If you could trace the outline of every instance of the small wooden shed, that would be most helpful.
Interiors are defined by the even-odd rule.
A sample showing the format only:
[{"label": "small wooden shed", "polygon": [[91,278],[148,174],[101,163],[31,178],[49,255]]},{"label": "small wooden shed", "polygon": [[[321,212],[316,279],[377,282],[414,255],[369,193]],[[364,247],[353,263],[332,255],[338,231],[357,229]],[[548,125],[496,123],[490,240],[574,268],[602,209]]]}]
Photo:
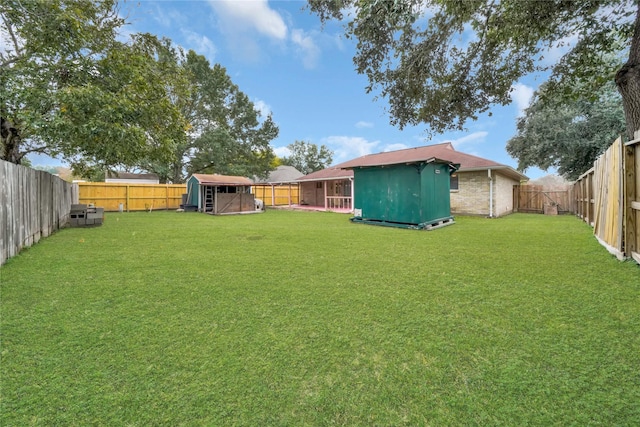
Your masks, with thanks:
[{"label": "small wooden shed", "polygon": [[217,215],[224,214],[253,213],[262,212],[256,206],[254,195],[249,192],[253,183],[250,179],[238,176],[230,176],[214,174],[193,174],[187,181],[187,187],[186,204],[192,206],[197,207],[197,211]]},{"label": "small wooden shed", "polygon": [[450,174],[456,170],[457,166],[446,160],[432,158],[424,160],[392,164],[360,165],[355,164],[349,167],[354,170],[354,222],[363,222],[371,224],[420,229],[430,229],[452,224],[453,220],[450,210]]}]

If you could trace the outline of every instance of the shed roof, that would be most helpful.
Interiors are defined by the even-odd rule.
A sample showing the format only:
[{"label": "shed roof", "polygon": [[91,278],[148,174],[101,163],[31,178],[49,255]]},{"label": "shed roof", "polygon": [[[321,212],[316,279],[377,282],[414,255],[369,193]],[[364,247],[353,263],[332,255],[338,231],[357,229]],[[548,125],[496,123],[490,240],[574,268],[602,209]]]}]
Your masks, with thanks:
[{"label": "shed roof", "polygon": [[516,180],[528,180],[528,177],[509,166],[476,156],[456,151],[451,142],[444,143],[366,155],[331,167],[300,178],[299,181],[327,179],[350,178],[354,173],[350,170],[343,170],[347,168],[389,165],[393,164],[412,163],[426,161],[432,158],[442,159],[455,164],[460,164],[459,172],[466,172],[491,169],[492,170],[499,170],[506,175]]},{"label": "shed roof", "polygon": [[230,176],[214,174],[193,174],[192,176],[201,184],[209,185],[226,186],[248,186],[253,185],[253,181],[245,177],[237,176]]}]

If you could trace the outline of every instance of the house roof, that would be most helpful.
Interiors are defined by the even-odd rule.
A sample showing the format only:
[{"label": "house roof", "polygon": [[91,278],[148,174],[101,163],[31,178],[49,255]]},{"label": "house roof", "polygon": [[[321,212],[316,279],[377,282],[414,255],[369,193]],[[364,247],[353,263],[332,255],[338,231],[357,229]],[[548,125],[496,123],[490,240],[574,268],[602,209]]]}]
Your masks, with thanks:
[{"label": "house roof", "polygon": [[253,185],[253,181],[245,177],[237,176],[230,176],[214,174],[193,174],[192,176],[201,184],[211,185],[226,186],[248,186]]},{"label": "house roof", "polygon": [[[335,178],[330,174],[341,175],[341,177],[353,177],[352,170],[342,170],[346,168],[377,166],[421,162],[434,158],[441,159],[460,165],[458,172],[465,172],[485,170],[499,170],[506,175],[516,180],[528,180],[528,177],[509,166],[476,156],[456,151],[451,142],[444,143],[366,155],[346,162],[341,163],[323,171],[319,171],[301,178],[297,181],[305,181],[313,175],[317,179]],[[320,173],[330,170],[326,178]],[[341,169],[342,173],[334,172]]]},{"label": "house roof", "polygon": [[296,181],[300,182],[319,181],[337,179],[348,179],[353,177],[353,170],[346,170],[341,168],[340,165],[336,165],[301,177],[296,180]]},{"label": "house roof", "polygon": [[282,183],[295,182],[297,178],[302,177],[304,174],[296,169],[295,167],[286,165],[281,165],[274,170],[269,173],[267,179],[259,181],[261,183]]},{"label": "house roof", "polygon": [[148,180],[158,180],[159,176],[154,173],[139,173],[117,172],[107,171],[106,178],[113,179],[126,179],[133,180],[131,179]]}]

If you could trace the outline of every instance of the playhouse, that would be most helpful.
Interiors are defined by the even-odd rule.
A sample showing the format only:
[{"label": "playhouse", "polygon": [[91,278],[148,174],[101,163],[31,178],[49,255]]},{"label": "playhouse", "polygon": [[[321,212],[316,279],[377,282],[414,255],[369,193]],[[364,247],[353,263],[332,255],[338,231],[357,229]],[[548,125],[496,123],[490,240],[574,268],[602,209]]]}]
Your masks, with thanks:
[{"label": "playhouse", "polygon": [[212,174],[194,174],[187,179],[187,193],[184,202],[184,207],[191,207],[199,212],[207,213],[217,215],[227,214],[250,213],[262,212],[262,209],[256,208],[256,201],[254,195],[249,192],[253,183],[250,179],[243,177]]}]

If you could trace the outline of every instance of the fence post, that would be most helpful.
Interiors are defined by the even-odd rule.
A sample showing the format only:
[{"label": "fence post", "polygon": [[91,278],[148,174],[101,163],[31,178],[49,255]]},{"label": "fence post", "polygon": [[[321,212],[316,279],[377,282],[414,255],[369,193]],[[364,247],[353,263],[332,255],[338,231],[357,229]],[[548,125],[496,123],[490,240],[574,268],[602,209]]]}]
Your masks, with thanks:
[{"label": "fence post", "polygon": [[640,168],[639,164],[640,160],[636,155],[640,142],[640,130],[635,132],[635,140],[625,143],[624,168],[625,185],[624,194],[625,204],[624,226],[625,232],[624,249],[625,255],[631,257],[640,263],[640,248],[637,247],[638,237],[637,233],[640,226],[636,220],[638,215],[637,212],[640,212],[640,201],[638,195],[638,191],[636,184]]}]

